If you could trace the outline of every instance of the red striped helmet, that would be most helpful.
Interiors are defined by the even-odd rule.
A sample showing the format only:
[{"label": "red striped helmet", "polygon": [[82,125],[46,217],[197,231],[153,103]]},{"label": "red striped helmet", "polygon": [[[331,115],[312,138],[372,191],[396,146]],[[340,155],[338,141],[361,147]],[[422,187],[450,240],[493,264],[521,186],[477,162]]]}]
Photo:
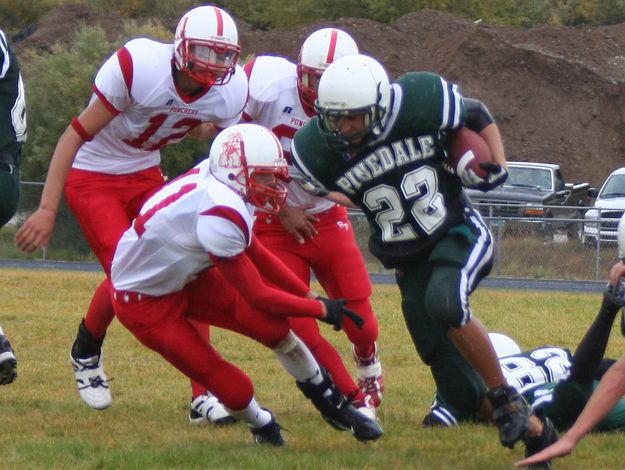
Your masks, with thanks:
[{"label": "red striped helmet", "polygon": [[174,45],[174,58],[176,66],[180,72],[184,73],[203,86],[222,85],[228,82],[234,72],[240,51],[237,28],[231,16],[222,9],[212,6],[200,6],[189,11],[181,18],[176,29]]},{"label": "red striped helmet", "polygon": [[301,101],[308,114],[312,114],[317,94],[317,86],[322,73],[333,61],[341,57],[360,53],[352,37],[344,31],[334,28],[323,28],[309,35],[301,47],[297,67],[297,84]]},{"label": "red striped helmet", "polygon": [[276,136],[268,129],[256,124],[248,123],[242,123],[227,128],[220,132],[212,142],[209,154],[209,171],[215,178],[231,188],[246,200],[265,212],[278,213],[286,199],[288,189],[279,182],[288,180],[288,171],[287,162],[283,155],[282,148]]}]

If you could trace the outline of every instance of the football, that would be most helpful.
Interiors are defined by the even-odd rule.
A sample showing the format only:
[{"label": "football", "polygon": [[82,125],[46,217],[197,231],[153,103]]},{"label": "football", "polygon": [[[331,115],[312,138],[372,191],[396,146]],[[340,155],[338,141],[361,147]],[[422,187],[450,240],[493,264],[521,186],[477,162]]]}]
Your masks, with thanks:
[{"label": "football", "polygon": [[461,174],[466,170],[470,168],[478,177],[485,178],[488,176],[488,172],[480,167],[480,163],[487,162],[493,162],[492,154],[488,145],[484,139],[477,133],[465,127],[464,126],[450,136],[448,163],[457,176]]}]

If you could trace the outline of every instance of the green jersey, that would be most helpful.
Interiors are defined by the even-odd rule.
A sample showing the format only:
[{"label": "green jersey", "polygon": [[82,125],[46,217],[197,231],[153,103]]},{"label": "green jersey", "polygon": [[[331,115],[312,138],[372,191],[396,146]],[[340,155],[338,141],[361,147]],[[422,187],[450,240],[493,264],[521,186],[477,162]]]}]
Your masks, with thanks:
[{"label": "green jersey", "polygon": [[340,153],[328,147],[315,117],[294,136],[292,154],[295,165],[310,187],[322,191],[337,191],[346,195],[364,211],[370,226],[369,250],[388,268],[397,267],[423,254],[453,226],[464,220],[465,199],[459,179],[445,169],[447,131],[459,128],[464,124],[465,112],[462,97],[457,86],[432,73],[407,73],[392,85],[393,98],[384,131],[364,147],[353,152]]},{"label": "green jersey", "polygon": [[16,155],[20,147],[26,140],[26,111],[23,84],[17,60],[13,52],[9,47],[5,33],[0,29],[0,123],[0,154]]}]

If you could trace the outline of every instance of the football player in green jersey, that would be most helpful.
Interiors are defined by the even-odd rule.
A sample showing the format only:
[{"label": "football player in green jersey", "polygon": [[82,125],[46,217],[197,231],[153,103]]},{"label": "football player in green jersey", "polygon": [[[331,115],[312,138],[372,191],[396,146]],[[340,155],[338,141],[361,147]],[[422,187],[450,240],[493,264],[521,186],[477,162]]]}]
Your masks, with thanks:
[{"label": "football player in green jersey", "polygon": [[[491,235],[477,212],[473,210],[463,194],[463,185],[487,190],[500,184],[506,177],[504,149],[498,129],[486,107],[480,101],[463,98],[457,86],[432,73],[408,73],[391,85],[382,64],[364,54],[339,58],[327,68],[320,81],[316,106],[318,116],[296,133],[292,147],[293,160],[309,190],[345,204],[361,208],[367,217],[370,227],[369,249],[385,266],[396,270],[396,278],[402,297],[402,308],[406,324],[421,359],[430,367],[440,393],[454,408],[479,414],[498,426],[501,444],[508,447],[543,432],[543,423],[537,416],[530,416],[530,409],[522,397],[506,383],[485,328],[472,313],[469,304],[469,295],[491,268],[493,252]],[[446,165],[447,138],[463,125],[477,132],[488,142],[495,163],[486,164],[487,176],[453,174]]]},{"label": "football player in green jersey", "polygon": [[[531,405],[534,411],[549,419],[558,430],[569,428],[577,418],[600,380],[606,372],[616,361],[604,356],[614,321],[618,313],[625,304],[625,279],[615,284],[609,283],[604,290],[602,302],[598,312],[573,354],[568,349],[547,345],[522,352],[519,346],[510,338],[502,334],[488,333],[498,355],[501,367],[508,383],[516,388]],[[473,416],[462,415],[451,409],[436,396],[429,413],[423,420],[424,426],[453,426],[463,421],[474,420]],[[596,431],[625,431],[625,399],[620,398],[610,411],[596,426]]]},{"label": "football player in green jersey", "polygon": [[0,228],[12,218],[16,211],[20,194],[20,162],[21,148],[26,139],[26,110],[23,84],[18,63],[14,53],[9,46],[5,33],[0,28],[0,121],[3,125],[0,125]]},{"label": "football player in green jersey", "polygon": [[[8,43],[5,33],[0,28],[0,197],[0,227],[4,226],[14,215],[17,209],[20,195],[20,164],[21,148],[26,139],[26,114],[24,88],[17,60]],[[13,351],[7,338],[0,326],[0,385],[13,382],[17,376],[17,362]]]}]

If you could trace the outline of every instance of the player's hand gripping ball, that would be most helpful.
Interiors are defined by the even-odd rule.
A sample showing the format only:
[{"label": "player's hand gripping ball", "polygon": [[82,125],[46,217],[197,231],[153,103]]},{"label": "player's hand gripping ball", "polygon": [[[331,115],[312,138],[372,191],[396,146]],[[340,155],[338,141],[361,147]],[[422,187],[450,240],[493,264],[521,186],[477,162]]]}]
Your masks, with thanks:
[{"label": "player's hand gripping ball", "polygon": [[477,133],[463,126],[450,136],[448,157],[447,164],[451,171],[458,176],[464,186],[485,191],[492,189],[502,183],[508,177],[505,169],[494,162],[490,148],[484,139]]}]

